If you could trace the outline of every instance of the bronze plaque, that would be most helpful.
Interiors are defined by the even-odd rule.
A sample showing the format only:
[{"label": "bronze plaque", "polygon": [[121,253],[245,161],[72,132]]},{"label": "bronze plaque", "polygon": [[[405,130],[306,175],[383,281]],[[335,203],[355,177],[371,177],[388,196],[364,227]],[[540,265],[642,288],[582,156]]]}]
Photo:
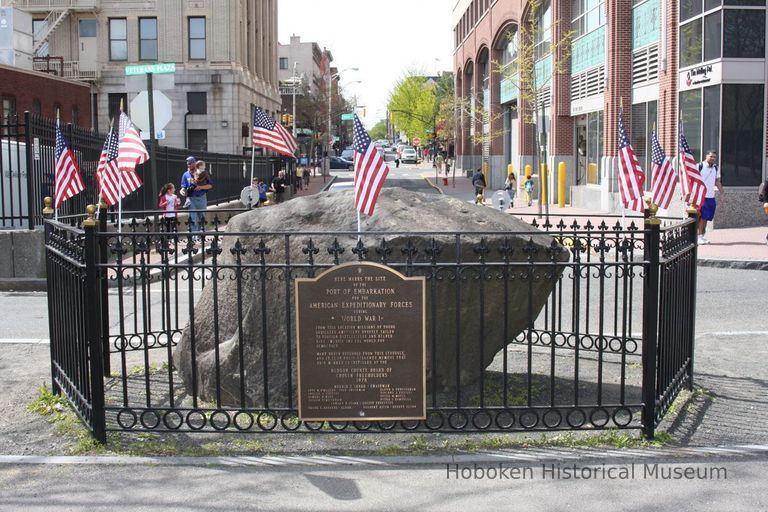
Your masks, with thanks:
[{"label": "bronze plaque", "polygon": [[331,269],[314,279],[299,278],[295,279],[299,418],[305,420],[349,421],[422,419],[426,418],[425,315],[425,281],[423,277],[408,278],[386,266],[374,263],[362,262],[342,264]]}]

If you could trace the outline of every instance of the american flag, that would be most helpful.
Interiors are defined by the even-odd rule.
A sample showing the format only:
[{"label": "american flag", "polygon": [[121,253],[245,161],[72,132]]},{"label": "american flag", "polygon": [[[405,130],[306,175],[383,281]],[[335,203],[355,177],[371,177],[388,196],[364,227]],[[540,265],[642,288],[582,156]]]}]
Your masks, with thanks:
[{"label": "american flag", "polygon": [[355,197],[355,205],[357,210],[370,216],[372,215],[378,197],[389,170],[384,160],[361,123],[358,116],[354,113],[353,130],[354,167],[355,175],[354,179]]},{"label": "american flag", "polygon": [[619,189],[622,203],[625,208],[642,212],[644,211],[643,196],[644,183],[645,177],[635,153],[631,145],[625,129],[624,123],[623,112],[619,112],[618,150],[619,164]]},{"label": "american flag", "polygon": [[682,123],[679,124],[679,168],[682,194],[685,201],[699,209],[703,205],[706,194],[706,187],[701,177],[697,163],[692,154],[685,137]]},{"label": "american flag", "polygon": [[55,207],[57,208],[66,200],[81,192],[85,189],[78,165],[75,159],[71,149],[64,137],[60,127],[60,123],[57,119],[56,130],[55,157],[54,179],[55,185]]},{"label": "american flag", "polygon": [[107,204],[111,206],[115,204],[121,199],[140,187],[142,183],[135,169],[127,170],[122,173],[122,188],[120,188],[121,182],[117,162],[119,145],[117,132],[110,130],[104,145],[97,168],[96,177],[100,188],[101,194]]},{"label": "american flag", "polygon": [[667,209],[671,201],[674,190],[677,184],[677,176],[673,168],[669,159],[662,148],[657,138],[656,133],[652,133],[652,190],[654,201],[660,208]]},{"label": "american flag", "polygon": [[135,171],[136,165],[143,164],[149,159],[149,155],[145,146],[138,132],[124,112],[121,112],[119,119],[119,137],[117,161],[118,170],[128,173]]},{"label": "american flag", "polygon": [[252,138],[253,145],[271,149],[286,156],[293,157],[298,145],[296,140],[289,131],[260,108],[256,107],[254,111]]}]

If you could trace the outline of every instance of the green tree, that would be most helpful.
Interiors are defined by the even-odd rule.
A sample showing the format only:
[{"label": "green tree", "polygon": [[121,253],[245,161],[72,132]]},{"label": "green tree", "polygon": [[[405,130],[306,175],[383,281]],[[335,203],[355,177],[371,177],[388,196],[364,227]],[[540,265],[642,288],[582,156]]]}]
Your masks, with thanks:
[{"label": "green tree", "polygon": [[435,81],[414,72],[410,72],[396,84],[391,94],[388,109],[392,115],[392,120],[397,128],[403,131],[410,138],[418,137],[426,141],[436,140],[446,143],[453,141],[455,136],[456,114],[456,108],[454,100],[454,81],[452,73],[444,73]]},{"label": "green tree", "polygon": [[369,135],[372,140],[385,139],[387,138],[387,125],[385,120],[381,120],[374,125],[374,127],[369,130]]}]

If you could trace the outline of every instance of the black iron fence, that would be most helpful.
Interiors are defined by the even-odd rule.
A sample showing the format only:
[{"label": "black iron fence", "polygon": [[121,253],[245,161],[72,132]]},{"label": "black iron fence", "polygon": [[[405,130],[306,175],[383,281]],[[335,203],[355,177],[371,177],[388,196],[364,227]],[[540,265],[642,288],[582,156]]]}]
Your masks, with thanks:
[{"label": "black iron fence", "polygon": [[[17,117],[0,121],[0,175],[0,228],[33,228],[43,224],[41,197],[54,196],[54,171],[55,121],[26,111],[21,119]],[[208,194],[208,203],[217,203],[237,199],[245,186],[250,185],[251,156],[232,155],[158,146],[154,162],[156,177],[151,174],[151,161],[136,167],[144,185],[123,200],[123,210],[149,210],[157,208],[159,188],[169,182],[178,185],[186,167],[185,158],[191,154],[206,162],[212,176],[214,187]],[[83,213],[87,204],[98,204],[98,189],[96,181],[96,171],[106,136],[107,135],[68,124],[62,127],[65,137],[70,143],[82,174],[86,190],[63,203],[58,212],[61,217]],[[254,160],[254,176],[270,182],[280,169],[286,169],[289,180],[293,175],[294,160],[280,157],[257,156]]]},{"label": "black iron fence", "polygon": [[[79,228],[64,222],[45,221],[54,390],[65,393],[97,439],[104,440],[107,431],[232,432],[498,432],[574,429],[641,429],[649,438],[682,387],[692,386],[696,267],[695,218],[662,223],[653,217],[637,225],[575,218],[533,226],[524,233],[259,233],[239,232],[229,216],[239,212],[222,212],[207,220],[208,232],[192,233],[145,214],[118,233],[106,215]],[[424,276],[427,296],[427,419],[420,421],[303,422],[297,417],[293,279],[312,276],[346,261],[377,261],[408,276]]]}]

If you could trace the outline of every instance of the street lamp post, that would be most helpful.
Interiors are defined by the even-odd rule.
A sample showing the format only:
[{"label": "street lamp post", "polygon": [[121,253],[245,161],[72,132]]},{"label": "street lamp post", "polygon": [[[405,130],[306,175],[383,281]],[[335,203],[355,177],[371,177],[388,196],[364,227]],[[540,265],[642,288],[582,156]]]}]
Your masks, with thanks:
[{"label": "street lamp post", "polygon": [[292,133],[295,139],[297,135],[296,120],[296,98],[297,76],[297,62],[294,62],[293,70],[292,89]]},{"label": "street lamp post", "polygon": [[328,144],[326,150],[325,167],[324,165],[323,180],[325,184],[326,177],[329,173],[330,167],[330,149],[334,141],[333,137],[331,120],[332,96],[332,81],[338,79],[341,74],[346,71],[358,71],[358,68],[354,67],[352,68],[347,68],[337,73],[328,75],[328,115],[327,119],[328,123]]}]

